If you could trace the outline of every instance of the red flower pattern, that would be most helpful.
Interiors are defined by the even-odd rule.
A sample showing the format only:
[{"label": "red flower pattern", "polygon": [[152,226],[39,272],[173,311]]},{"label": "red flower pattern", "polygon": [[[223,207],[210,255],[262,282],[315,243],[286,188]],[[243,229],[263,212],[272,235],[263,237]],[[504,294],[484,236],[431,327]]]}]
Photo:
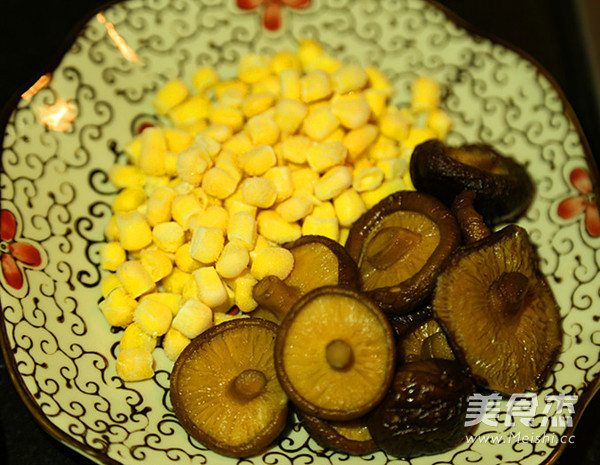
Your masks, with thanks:
[{"label": "red flower pattern", "polygon": [[249,10],[257,8],[263,5],[265,6],[262,18],[262,25],[268,30],[278,30],[281,26],[282,21],[281,16],[281,6],[284,5],[298,9],[307,7],[310,3],[311,0],[237,0],[238,7],[245,10]]},{"label": "red flower pattern", "polygon": [[41,255],[38,249],[31,244],[15,240],[17,229],[17,222],[14,214],[7,210],[0,210],[0,263],[1,271],[7,284],[18,291],[23,287],[24,281],[22,266],[33,267],[37,267],[41,265],[42,261]]},{"label": "red flower pattern", "polygon": [[561,218],[566,219],[573,218],[584,213],[584,221],[585,227],[590,236],[595,237],[600,236],[600,217],[598,208],[595,202],[592,182],[588,172],[582,168],[575,168],[570,174],[569,178],[571,183],[579,193],[579,195],[572,196],[560,202],[557,209],[557,213]]}]

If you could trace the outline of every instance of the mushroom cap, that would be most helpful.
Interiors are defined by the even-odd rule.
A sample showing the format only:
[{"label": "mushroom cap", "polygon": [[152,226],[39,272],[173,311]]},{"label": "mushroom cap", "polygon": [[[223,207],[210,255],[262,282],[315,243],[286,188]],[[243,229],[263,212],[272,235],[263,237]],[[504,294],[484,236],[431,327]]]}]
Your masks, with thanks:
[{"label": "mushroom cap", "polygon": [[292,402],[297,408],[317,417],[330,420],[350,420],[362,416],[372,408],[383,398],[392,380],[395,363],[395,342],[392,329],[383,313],[374,303],[356,291],[336,286],[326,286],[315,289],[304,296],[295,304],[282,322],[275,345],[275,364],[279,380]]},{"label": "mushroom cap", "polygon": [[433,314],[444,330],[458,359],[464,364],[476,382],[487,388],[508,394],[539,389],[543,383],[560,350],[562,336],[559,309],[551,289],[538,268],[537,256],[525,230],[517,225],[510,225],[501,230],[456,252],[448,265],[438,278],[432,301]]},{"label": "mushroom cap", "polygon": [[436,278],[445,265],[451,254],[460,245],[461,233],[455,218],[449,209],[441,202],[431,195],[413,191],[400,191],[386,197],[362,216],[351,228],[345,247],[349,254],[357,264],[361,277],[361,290],[379,305],[382,310],[389,313],[405,313],[414,309],[428,298],[435,285]]},{"label": "mushroom cap", "polygon": [[455,147],[448,146],[435,138],[418,145],[411,156],[410,167],[411,180],[417,189],[435,196],[450,205],[457,195],[466,190],[475,192],[477,196],[475,206],[477,211],[481,213],[488,224],[495,224],[516,219],[529,205],[534,195],[534,185],[525,168],[510,157],[502,154],[485,144],[472,144]]},{"label": "mushroom cap", "polygon": [[212,450],[227,456],[244,457],[256,454],[269,445],[279,434],[286,424],[288,398],[279,383],[275,371],[273,356],[274,343],[278,326],[274,323],[257,317],[231,320],[212,327],[193,340],[184,350],[175,363],[170,380],[170,394],[176,416],[189,434]]}]

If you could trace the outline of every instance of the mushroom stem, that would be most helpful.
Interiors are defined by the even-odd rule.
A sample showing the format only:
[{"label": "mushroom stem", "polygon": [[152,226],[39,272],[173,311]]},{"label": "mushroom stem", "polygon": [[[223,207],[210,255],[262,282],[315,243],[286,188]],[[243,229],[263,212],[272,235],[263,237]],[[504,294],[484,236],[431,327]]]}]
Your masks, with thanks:
[{"label": "mushroom stem", "polygon": [[366,253],[368,262],[374,267],[379,270],[384,270],[399,260],[409,251],[415,248],[421,240],[419,235],[403,227],[393,226],[395,227],[385,227],[378,231],[368,243]]},{"label": "mushroom stem", "polygon": [[482,216],[477,212],[474,206],[474,202],[476,197],[476,193],[472,191],[464,191],[455,198],[452,206],[452,210],[459,224],[465,243],[472,243],[482,239],[490,235],[491,233],[488,227],[485,223]]},{"label": "mushroom stem", "polygon": [[271,275],[262,279],[254,286],[253,293],[253,297],[257,303],[271,311],[280,319],[284,317],[299,297],[299,291],[293,287],[288,285],[276,276]]},{"label": "mushroom stem", "polygon": [[252,400],[264,392],[267,380],[263,372],[253,369],[248,369],[243,371],[235,377],[232,384],[232,388],[236,396],[237,397],[247,401]]},{"label": "mushroom stem", "polygon": [[504,272],[494,281],[490,287],[492,302],[499,306],[506,315],[516,315],[522,306],[529,286],[529,280],[523,273],[512,271],[514,272]]},{"label": "mushroom stem", "polygon": [[326,358],[329,365],[334,369],[340,371],[344,371],[350,368],[354,361],[354,357],[352,348],[346,341],[339,339],[335,339],[328,344],[326,348]]}]

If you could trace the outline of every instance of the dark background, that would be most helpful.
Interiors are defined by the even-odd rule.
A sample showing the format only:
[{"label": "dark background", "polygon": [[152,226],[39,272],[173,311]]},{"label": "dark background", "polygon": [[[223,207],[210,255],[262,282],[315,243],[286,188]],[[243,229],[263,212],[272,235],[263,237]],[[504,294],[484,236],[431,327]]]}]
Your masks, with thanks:
[{"label": "dark background", "polygon": [[[529,54],[552,75],[564,92],[585,132],[593,153],[599,154],[600,140],[599,110],[594,95],[594,88],[589,57],[583,37],[581,19],[576,13],[575,3],[582,0],[512,0],[494,1],[472,0],[439,0],[440,4],[445,5],[479,30],[514,45]],[[105,2],[96,0],[0,0],[0,108],[4,106],[25,90],[43,73],[52,69],[57,52],[65,48],[72,30]],[[4,362],[0,357],[0,462],[5,465],[28,464],[36,465],[55,464],[72,465],[93,463],[50,437],[37,423],[21,401],[8,375]],[[596,421],[600,413],[600,398],[592,401],[583,416],[575,433],[575,444],[568,447],[556,464],[600,465],[600,427]],[[591,0],[596,6],[600,9],[600,0]],[[600,21],[595,27],[600,29]]]}]

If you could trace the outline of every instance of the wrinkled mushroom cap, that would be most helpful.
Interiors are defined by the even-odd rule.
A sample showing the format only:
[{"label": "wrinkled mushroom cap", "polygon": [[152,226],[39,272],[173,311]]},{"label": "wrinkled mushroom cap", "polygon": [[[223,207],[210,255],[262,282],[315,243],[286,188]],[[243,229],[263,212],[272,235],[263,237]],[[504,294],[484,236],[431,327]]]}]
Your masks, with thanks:
[{"label": "wrinkled mushroom cap", "polygon": [[434,315],[443,328],[457,356],[466,366],[477,383],[490,389],[509,394],[538,389],[544,381],[560,349],[561,343],[561,331],[559,309],[549,286],[537,268],[537,256],[524,229],[515,225],[511,225],[457,252],[446,268],[439,276],[432,303]]}]

